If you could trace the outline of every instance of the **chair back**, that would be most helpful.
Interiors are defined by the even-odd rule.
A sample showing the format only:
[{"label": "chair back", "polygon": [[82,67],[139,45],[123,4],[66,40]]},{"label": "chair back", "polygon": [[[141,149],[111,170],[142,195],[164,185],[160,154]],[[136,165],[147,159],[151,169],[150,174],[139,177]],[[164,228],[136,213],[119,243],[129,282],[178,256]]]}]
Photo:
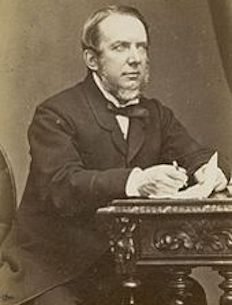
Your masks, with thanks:
[{"label": "chair back", "polygon": [[15,214],[17,204],[16,203],[16,189],[14,177],[11,165],[7,156],[3,148],[0,145],[0,246],[11,227],[12,222]]}]

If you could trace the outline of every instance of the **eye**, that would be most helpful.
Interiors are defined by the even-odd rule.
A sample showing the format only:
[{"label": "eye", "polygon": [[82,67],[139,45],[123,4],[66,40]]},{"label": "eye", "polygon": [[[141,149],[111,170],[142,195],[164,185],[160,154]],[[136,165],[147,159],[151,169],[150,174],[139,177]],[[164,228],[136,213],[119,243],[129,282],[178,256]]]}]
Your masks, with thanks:
[{"label": "eye", "polygon": [[125,42],[121,42],[121,43],[116,44],[112,46],[112,49],[118,52],[122,52],[126,50],[129,46],[129,44]]},{"label": "eye", "polygon": [[145,43],[138,43],[137,45],[137,49],[143,51],[147,52],[148,48],[148,45]]},{"label": "eye", "polygon": [[122,45],[117,45],[119,46],[114,47],[114,50],[119,51],[119,52],[125,49]]}]

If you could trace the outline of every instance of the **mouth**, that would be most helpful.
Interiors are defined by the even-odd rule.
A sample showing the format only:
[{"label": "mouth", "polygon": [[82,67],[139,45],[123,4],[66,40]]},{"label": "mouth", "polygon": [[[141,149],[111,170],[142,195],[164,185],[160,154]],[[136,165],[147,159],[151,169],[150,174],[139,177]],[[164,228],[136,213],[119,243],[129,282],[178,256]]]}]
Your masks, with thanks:
[{"label": "mouth", "polygon": [[123,71],[122,76],[124,76],[130,79],[138,79],[139,75],[140,77],[140,72],[136,71],[132,71],[130,72],[124,72]]}]

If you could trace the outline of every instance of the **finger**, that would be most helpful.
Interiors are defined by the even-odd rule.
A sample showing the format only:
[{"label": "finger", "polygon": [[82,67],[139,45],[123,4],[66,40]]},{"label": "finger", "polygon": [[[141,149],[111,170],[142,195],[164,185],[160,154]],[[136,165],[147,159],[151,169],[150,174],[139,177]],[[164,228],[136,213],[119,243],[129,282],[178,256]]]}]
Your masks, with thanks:
[{"label": "finger", "polygon": [[159,166],[154,166],[146,169],[145,171],[144,169],[144,173],[147,177],[154,178],[153,180],[159,179],[161,177],[167,176],[172,179],[176,180],[185,181],[188,179],[186,172],[186,171],[184,168],[180,167],[180,170],[173,166],[169,165],[157,165]]},{"label": "finger", "polygon": [[184,173],[180,172],[173,168],[170,168],[170,167],[161,170],[157,172],[158,171],[153,171],[145,172],[145,179],[147,179],[147,181],[156,183],[157,182],[165,182],[165,184],[169,185],[169,186],[181,184],[181,185],[185,183],[188,179],[188,176]]},{"label": "finger", "polygon": [[179,181],[171,179],[165,176],[163,177],[158,178],[160,179],[148,179],[146,183],[146,184],[153,185],[154,185],[154,188],[159,189],[170,189],[174,191],[179,190],[177,189],[181,188],[183,183]]},{"label": "finger", "polygon": [[172,195],[170,194],[175,194],[177,193],[179,189],[177,188],[168,188],[162,185],[163,186],[159,186],[157,189],[157,194],[167,194]]},{"label": "finger", "polygon": [[157,192],[156,186],[153,184],[145,184],[141,186],[138,189],[139,192],[141,196],[146,197],[150,196],[148,195],[154,194],[154,196]]},{"label": "finger", "polygon": [[183,176],[183,179],[176,179],[176,177],[171,177],[167,175],[165,177],[165,174],[162,178],[162,181],[161,179],[159,180],[160,184],[162,184],[168,187],[173,188],[178,188],[176,189],[182,188],[185,184],[186,186],[187,180],[188,182],[188,177],[187,175]]},{"label": "finger", "polygon": [[150,194],[155,194],[153,195],[162,194],[172,194],[177,192],[178,190],[178,188],[174,187],[176,188],[165,186],[164,184],[160,184],[148,183],[141,186],[141,191],[142,189],[143,193]]},{"label": "finger", "polygon": [[185,168],[178,166],[178,168],[176,168],[176,170],[186,174],[187,172],[187,170]]},{"label": "finger", "polygon": [[170,190],[175,192],[175,191],[180,189],[181,188],[185,185],[185,181],[176,180],[172,179],[166,179],[164,180],[159,183],[158,182],[157,188],[160,189],[170,189]]},{"label": "finger", "polygon": [[174,180],[177,180],[181,182],[186,182],[188,179],[188,177],[186,173],[185,169],[180,168],[182,169],[180,171],[178,168],[178,170],[173,167],[171,168],[173,169],[168,169],[165,173],[168,177]]},{"label": "finger", "polygon": [[184,186],[188,179],[188,176],[183,172],[179,171],[172,166],[168,165],[163,165],[159,166],[155,166],[147,169],[143,172],[144,174],[144,181],[153,183],[157,184],[158,183],[164,184],[171,188],[176,188],[178,189]]}]

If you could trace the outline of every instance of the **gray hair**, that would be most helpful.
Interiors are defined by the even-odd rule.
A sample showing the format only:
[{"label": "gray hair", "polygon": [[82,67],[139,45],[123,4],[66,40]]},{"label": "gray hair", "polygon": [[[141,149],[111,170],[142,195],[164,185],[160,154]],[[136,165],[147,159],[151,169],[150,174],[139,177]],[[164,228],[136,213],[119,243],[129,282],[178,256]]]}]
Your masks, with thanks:
[{"label": "gray hair", "polygon": [[148,41],[149,43],[149,29],[144,17],[143,16],[137,9],[129,6],[125,6],[121,5],[120,6],[114,5],[110,5],[96,11],[93,15],[92,15],[88,18],[83,27],[81,41],[83,50],[87,49],[91,49],[98,52],[98,48],[100,43],[100,36],[99,29],[98,25],[105,19],[109,16],[114,14],[127,15],[134,17],[141,21],[145,28],[146,33],[147,35]]}]

